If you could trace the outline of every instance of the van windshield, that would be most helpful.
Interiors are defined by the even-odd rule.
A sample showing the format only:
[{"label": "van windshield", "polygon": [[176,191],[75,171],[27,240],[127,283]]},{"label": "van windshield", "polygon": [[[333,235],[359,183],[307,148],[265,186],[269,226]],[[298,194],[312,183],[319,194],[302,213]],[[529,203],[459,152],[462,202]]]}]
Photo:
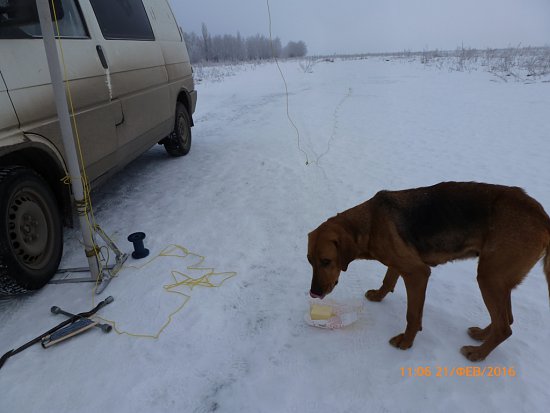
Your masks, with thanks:
[{"label": "van windshield", "polygon": [[[40,25],[38,22],[29,24],[18,24],[10,20],[8,12],[8,0],[0,0],[0,39],[13,39],[42,38]],[[62,38],[88,38],[88,34],[79,9],[74,0],[61,0],[64,12],[64,17],[58,21],[59,29]]]}]

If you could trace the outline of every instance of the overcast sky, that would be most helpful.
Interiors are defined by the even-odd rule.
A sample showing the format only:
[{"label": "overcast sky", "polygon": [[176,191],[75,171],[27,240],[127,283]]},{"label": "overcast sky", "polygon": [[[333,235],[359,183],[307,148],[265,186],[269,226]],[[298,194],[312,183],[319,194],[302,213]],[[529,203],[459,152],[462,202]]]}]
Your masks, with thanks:
[{"label": "overcast sky", "polygon": [[[435,49],[453,49],[461,45],[478,48],[517,46],[537,46],[550,45],[550,0],[327,0],[270,0],[273,37],[279,37],[284,45],[289,41],[303,40],[307,44],[309,54],[354,53],[366,52]],[[177,19],[185,31],[200,34],[202,21],[206,24],[211,34],[235,34],[239,31],[244,37],[258,34],[269,35],[269,23],[266,0],[170,0]]]}]

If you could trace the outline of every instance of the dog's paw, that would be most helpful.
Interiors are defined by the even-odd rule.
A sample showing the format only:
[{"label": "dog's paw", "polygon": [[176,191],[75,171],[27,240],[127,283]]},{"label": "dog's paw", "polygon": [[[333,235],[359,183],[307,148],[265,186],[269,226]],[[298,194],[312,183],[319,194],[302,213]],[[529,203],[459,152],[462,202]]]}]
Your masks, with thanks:
[{"label": "dog's paw", "polygon": [[402,333],[390,339],[389,342],[391,345],[397,348],[404,350],[408,349],[413,346],[411,345],[413,344],[411,340],[406,340],[403,333]]},{"label": "dog's paw", "polygon": [[386,295],[379,290],[368,290],[365,294],[365,296],[369,301],[378,302],[382,301],[385,296]]},{"label": "dog's paw", "polygon": [[481,346],[463,346],[460,351],[469,361],[475,362],[484,360],[486,358],[486,354],[480,350]]},{"label": "dog's paw", "polygon": [[468,335],[473,339],[479,341],[484,341],[487,337],[489,334],[489,327],[482,329],[478,327],[471,327],[466,331],[468,331]]}]

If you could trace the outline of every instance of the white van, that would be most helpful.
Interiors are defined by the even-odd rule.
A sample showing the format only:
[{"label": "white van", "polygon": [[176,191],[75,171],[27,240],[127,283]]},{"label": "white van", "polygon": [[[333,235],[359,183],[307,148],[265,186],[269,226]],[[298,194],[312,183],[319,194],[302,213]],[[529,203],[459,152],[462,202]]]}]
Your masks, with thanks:
[{"label": "white van", "polygon": [[[191,128],[197,99],[190,62],[182,34],[167,0],[55,0],[64,57],[87,175],[93,188],[155,144],[163,144],[170,155],[181,156],[189,152],[191,144]],[[62,183],[67,171],[65,158],[45,51],[38,22],[29,24],[20,16],[28,14],[35,0],[0,0],[0,295],[38,289],[48,282],[58,268],[63,248],[63,224],[68,225],[72,222],[72,206],[70,186]]]}]

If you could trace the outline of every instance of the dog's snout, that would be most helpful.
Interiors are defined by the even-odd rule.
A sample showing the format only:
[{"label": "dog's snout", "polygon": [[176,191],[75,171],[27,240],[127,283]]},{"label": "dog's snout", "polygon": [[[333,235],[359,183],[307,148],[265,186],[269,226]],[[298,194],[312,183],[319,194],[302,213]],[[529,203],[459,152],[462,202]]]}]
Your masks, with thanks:
[{"label": "dog's snout", "polygon": [[323,299],[324,297],[324,295],[319,295],[310,290],[310,294],[309,292],[311,298],[316,298]]}]

